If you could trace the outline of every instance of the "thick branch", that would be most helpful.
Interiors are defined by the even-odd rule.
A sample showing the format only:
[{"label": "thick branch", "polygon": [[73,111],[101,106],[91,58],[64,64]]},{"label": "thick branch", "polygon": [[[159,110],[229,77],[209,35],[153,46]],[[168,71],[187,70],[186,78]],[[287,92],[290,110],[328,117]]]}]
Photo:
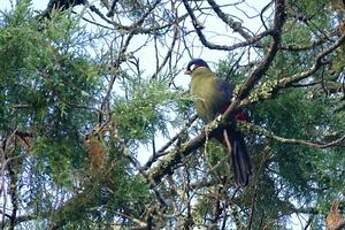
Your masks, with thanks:
[{"label": "thick branch", "polygon": [[285,5],[284,7],[285,1],[283,0],[277,0],[275,7],[275,13],[273,29],[273,35],[272,33],[273,40],[271,43],[270,48],[266,56],[257,67],[250,75],[250,76],[244,83],[241,87],[237,96],[237,97],[231,104],[224,114],[224,119],[229,119],[234,113],[241,101],[248,96],[250,92],[254,87],[256,83],[260,80],[268,69],[272,62],[277,52],[278,52],[281,39],[282,28],[285,20]]},{"label": "thick branch", "polygon": [[156,167],[150,169],[147,174],[158,184],[164,176],[172,174],[174,169],[179,167],[183,159],[190,155],[204,143],[207,137],[212,138],[215,133],[217,129],[223,127],[220,121],[216,120],[208,124],[209,133],[204,130],[198,136],[184,144],[164,154],[166,157],[160,161]]},{"label": "thick branch", "polygon": [[[262,100],[269,99],[273,98],[280,90],[286,88],[295,86],[296,83],[307,78],[311,76],[319,70],[326,63],[321,60],[329,54],[334,51],[345,42],[345,35],[344,35],[335,42],[335,43],[317,55],[315,62],[310,68],[302,72],[293,75],[288,77],[285,77],[279,80],[269,80],[262,83],[260,87],[253,92],[251,94],[249,97],[241,101],[240,107],[244,107]],[[333,84],[332,92],[338,89]]]}]

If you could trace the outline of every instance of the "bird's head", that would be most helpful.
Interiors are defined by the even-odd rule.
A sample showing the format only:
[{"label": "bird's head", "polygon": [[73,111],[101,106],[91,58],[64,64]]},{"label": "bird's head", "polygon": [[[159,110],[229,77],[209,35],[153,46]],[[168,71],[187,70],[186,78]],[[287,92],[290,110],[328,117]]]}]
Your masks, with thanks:
[{"label": "bird's head", "polygon": [[209,70],[209,67],[207,63],[203,60],[199,58],[197,59],[193,59],[188,63],[185,73],[187,75],[191,75],[194,70],[201,67],[208,68]]}]

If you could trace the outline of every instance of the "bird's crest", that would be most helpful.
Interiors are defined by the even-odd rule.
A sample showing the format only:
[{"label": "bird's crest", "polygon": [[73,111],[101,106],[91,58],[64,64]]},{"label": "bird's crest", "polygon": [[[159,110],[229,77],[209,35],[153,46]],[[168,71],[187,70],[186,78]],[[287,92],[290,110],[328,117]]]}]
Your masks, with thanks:
[{"label": "bird's crest", "polygon": [[191,74],[193,71],[194,70],[198,68],[199,67],[205,67],[209,69],[209,67],[207,63],[202,59],[198,58],[199,59],[193,59],[188,63],[185,74]]}]

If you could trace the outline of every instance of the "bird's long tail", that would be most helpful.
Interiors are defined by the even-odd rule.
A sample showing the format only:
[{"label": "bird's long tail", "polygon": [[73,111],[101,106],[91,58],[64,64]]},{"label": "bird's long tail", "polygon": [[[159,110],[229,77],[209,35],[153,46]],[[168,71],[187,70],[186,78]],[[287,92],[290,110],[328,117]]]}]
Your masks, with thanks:
[{"label": "bird's long tail", "polygon": [[236,184],[242,186],[246,186],[252,173],[252,167],[251,162],[249,157],[244,139],[241,133],[233,128],[231,129],[223,129],[223,144],[225,144],[229,152],[232,163]]}]

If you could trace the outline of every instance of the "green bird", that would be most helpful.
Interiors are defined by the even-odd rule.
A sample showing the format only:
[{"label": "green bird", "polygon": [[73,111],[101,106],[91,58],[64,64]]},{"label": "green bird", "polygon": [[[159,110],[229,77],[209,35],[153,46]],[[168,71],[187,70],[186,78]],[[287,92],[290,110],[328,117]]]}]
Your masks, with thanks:
[{"label": "green bird", "polygon": [[[206,123],[207,123],[213,120],[219,115],[225,112],[231,102],[233,89],[231,85],[226,81],[217,77],[210,69],[207,63],[201,59],[193,59],[188,64],[185,74],[191,75],[191,92],[196,110],[199,117]],[[251,163],[243,136],[240,131],[236,129],[236,121],[246,121],[246,115],[240,110],[235,116],[235,118],[225,129],[217,131],[214,137],[227,148],[231,160],[234,173],[234,177],[237,185],[246,186],[252,173],[252,168]]]}]

